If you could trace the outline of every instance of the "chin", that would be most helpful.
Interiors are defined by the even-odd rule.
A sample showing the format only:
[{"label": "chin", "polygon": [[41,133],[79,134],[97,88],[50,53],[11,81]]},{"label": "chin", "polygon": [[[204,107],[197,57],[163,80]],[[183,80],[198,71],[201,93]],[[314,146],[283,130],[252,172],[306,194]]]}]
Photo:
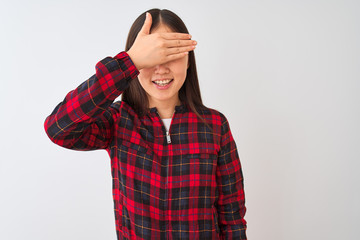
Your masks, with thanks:
[{"label": "chin", "polygon": [[168,94],[159,94],[154,97],[154,98],[159,101],[167,101],[173,98],[175,96]]},{"label": "chin", "polygon": [[156,98],[156,100],[161,101],[168,101],[172,98],[171,97],[167,97],[163,96],[162,97],[160,96]]}]

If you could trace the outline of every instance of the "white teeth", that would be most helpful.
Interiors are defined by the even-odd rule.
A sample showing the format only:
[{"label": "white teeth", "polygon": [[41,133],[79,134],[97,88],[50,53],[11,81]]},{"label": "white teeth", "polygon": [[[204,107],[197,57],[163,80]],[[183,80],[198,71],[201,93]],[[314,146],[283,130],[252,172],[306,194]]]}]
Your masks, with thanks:
[{"label": "white teeth", "polygon": [[167,79],[169,80],[164,80],[154,81],[157,85],[162,86],[164,86],[170,83],[171,80],[172,82],[172,79]]},{"label": "white teeth", "polygon": [[160,83],[164,83],[162,84],[167,83],[168,83],[172,80],[170,79],[166,80],[161,80],[155,81],[153,82]]}]

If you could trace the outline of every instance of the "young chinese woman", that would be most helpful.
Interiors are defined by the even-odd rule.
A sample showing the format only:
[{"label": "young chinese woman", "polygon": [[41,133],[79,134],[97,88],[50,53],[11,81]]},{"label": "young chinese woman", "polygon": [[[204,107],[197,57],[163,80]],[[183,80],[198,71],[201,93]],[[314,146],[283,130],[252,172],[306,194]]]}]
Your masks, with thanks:
[{"label": "young chinese woman", "polygon": [[[44,125],[48,137],[56,144],[66,148],[77,150],[89,150],[104,149],[110,154],[112,172],[114,212],[118,239],[246,239],[247,222],[243,219],[246,211],[243,174],[237,148],[226,117],[219,111],[205,106],[202,102],[197,74],[194,51],[197,44],[192,38],[182,20],[174,12],[164,9],[150,9],[139,16],[131,26],[124,51],[119,51],[112,57],[107,57],[98,62],[95,67],[95,74],[67,94],[46,119]],[[121,95],[121,100],[114,100]]]}]

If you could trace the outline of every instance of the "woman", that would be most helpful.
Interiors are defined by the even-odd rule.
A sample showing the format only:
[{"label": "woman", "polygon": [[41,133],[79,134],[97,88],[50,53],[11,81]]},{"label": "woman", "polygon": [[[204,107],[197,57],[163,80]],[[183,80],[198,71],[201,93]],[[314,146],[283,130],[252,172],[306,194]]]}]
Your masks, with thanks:
[{"label": "woman", "polygon": [[[112,57],[107,57],[96,64],[96,73],[75,89],[67,94],[65,98],[46,119],[44,124],[47,135],[55,143],[66,148],[78,150],[106,149],[110,155],[112,168],[114,209],[117,235],[118,239],[246,239],[246,222],[243,218],[246,212],[242,171],[236,146],[226,117],[219,111],[206,107],[202,104],[193,50],[196,44],[191,38],[182,20],[175,14],[168,10],[152,9],[137,18],[131,28],[128,37],[125,50]],[[113,101],[121,94],[121,101]]]}]

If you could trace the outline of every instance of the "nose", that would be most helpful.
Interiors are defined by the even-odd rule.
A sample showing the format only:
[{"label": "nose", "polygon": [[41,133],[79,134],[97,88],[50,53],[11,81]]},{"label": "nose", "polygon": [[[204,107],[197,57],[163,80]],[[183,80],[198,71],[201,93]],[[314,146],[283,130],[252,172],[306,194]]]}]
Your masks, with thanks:
[{"label": "nose", "polygon": [[166,64],[159,64],[155,66],[155,72],[160,74],[164,73],[168,73],[169,71],[169,70]]}]

